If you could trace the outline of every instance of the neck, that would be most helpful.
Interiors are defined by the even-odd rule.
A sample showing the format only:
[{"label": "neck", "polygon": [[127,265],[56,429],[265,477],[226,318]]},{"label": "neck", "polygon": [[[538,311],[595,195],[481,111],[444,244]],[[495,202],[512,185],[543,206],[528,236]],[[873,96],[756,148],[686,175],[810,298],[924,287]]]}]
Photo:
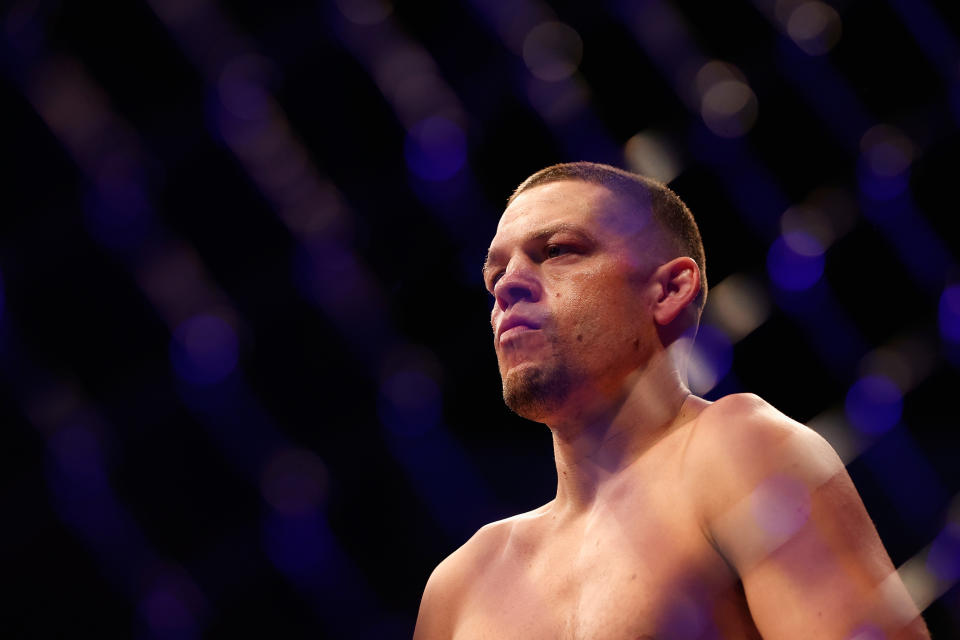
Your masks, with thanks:
[{"label": "neck", "polygon": [[704,402],[692,396],[670,358],[664,353],[653,358],[642,370],[634,371],[613,395],[602,394],[602,400],[573,397],[565,404],[576,408],[547,422],[552,431],[558,480],[558,488],[555,506],[562,512],[574,515],[590,510],[601,487],[639,459],[658,441],[675,427],[689,420]]}]

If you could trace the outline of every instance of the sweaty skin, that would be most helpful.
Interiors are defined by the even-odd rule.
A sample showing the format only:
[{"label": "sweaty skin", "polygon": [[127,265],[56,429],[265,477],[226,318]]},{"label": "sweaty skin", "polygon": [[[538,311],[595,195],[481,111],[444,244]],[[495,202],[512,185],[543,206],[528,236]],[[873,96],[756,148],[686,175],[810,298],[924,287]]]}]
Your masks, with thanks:
[{"label": "sweaty skin", "polygon": [[697,319],[692,307],[701,283],[695,261],[669,254],[657,225],[600,185],[567,179],[534,187],[518,195],[503,214],[483,274],[494,299],[491,319],[505,399],[516,413],[547,425],[552,430],[558,481],[556,498],[538,509],[487,525],[437,567],[426,585],[414,638],[418,640],[542,639],[737,638],[862,640],[929,637],[922,619],[902,584],[839,458],[822,438],[753,395],[738,394],[710,403],[691,394],[683,382],[683,342],[674,338]]}]

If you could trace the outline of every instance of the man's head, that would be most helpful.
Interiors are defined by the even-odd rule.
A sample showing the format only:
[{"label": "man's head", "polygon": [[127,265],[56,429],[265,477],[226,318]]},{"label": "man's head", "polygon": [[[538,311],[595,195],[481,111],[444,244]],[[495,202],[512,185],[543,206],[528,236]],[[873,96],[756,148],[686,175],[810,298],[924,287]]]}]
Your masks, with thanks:
[{"label": "man's head", "polygon": [[651,215],[678,256],[688,256],[696,262],[700,272],[700,291],[695,302],[698,320],[706,300],[708,286],[706,277],[705,254],[698,226],[689,209],[676,193],[658,181],[608,165],[589,162],[574,162],[553,165],[537,171],[521,183],[513,192],[507,202],[508,207],[522,193],[536,186],[564,180],[578,180],[603,186],[635,206],[637,214],[642,216]]},{"label": "man's head", "polygon": [[525,180],[510,198],[490,248],[484,271],[485,283],[495,299],[491,316],[506,403],[519,414],[541,421],[621,393],[629,377],[642,369],[685,330],[696,326],[705,292],[702,248],[696,226],[684,204],[663,185],[610,167],[585,162],[546,168]]}]

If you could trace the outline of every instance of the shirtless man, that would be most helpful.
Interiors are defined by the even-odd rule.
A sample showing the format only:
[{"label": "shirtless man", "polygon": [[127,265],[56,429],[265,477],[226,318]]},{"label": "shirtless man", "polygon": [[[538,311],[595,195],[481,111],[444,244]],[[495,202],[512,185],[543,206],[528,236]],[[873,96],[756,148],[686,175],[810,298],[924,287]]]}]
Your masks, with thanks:
[{"label": "shirtless man", "polygon": [[539,509],[485,526],[437,567],[425,586],[414,640],[655,639],[733,638],[873,640],[929,637],[923,621],[901,582],[840,459],[822,438],[751,394],[732,395],[712,403],[692,395],[684,381],[689,331],[696,328],[706,295],[702,246],[695,222],[677,196],[660,184],[604,165],[576,163],[545,168],[522,183],[507,204],[484,266],[484,280],[494,299],[491,319],[505,402],[515,412],[552,429],[558,480],[557,497]]}]

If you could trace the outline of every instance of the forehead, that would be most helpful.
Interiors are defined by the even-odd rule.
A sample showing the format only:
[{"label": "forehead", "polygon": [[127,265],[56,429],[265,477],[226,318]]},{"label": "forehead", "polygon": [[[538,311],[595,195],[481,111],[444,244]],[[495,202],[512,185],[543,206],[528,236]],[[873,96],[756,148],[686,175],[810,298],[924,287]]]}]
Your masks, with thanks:
[{"label": "forehead", "polygon": [[604,186],[579,180],[564,180],[536,186],[521,193],[513,200],[504,212],[498,225],[494,245],[498,239],[560,223],[579,225],[586,231],[602,235],[609,233],[617,236],[632,235],[645,231],[650,223],[649,208],[628,198],[617,195]]}]

